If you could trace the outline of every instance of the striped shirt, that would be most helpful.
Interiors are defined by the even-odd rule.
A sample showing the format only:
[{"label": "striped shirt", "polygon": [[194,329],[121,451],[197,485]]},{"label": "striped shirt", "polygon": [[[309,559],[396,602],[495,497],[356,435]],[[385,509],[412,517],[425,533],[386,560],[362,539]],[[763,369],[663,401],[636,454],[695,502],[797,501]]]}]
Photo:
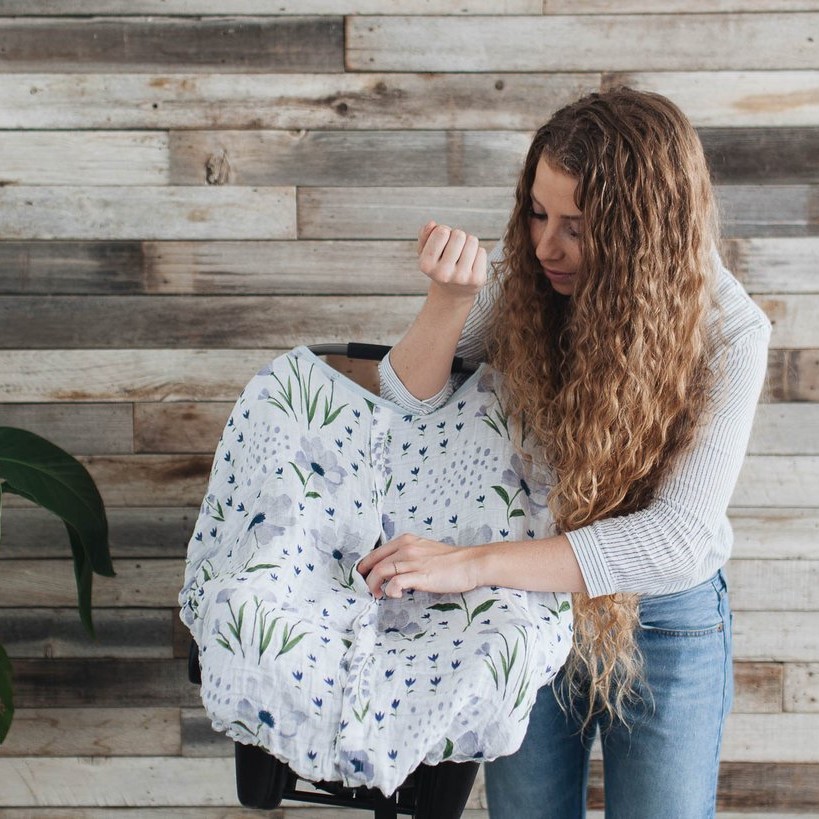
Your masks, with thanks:
[{"label": "striped shirt", "polygon": [[[679,457],[645,508],[634,513],[604,519],[567,533],[590,596],[627,592],[655,595],[687,590],[710,577],[728,561],[734,537],[726,513],[744,458],[755,410],[765,375],[771,327],[769,320],[719,260],[717,306],[710,325],[717,341],[711,367],[720,375],[711,392],[712,409],[689,450]],[[476,299],[465,325],[455,354],[474,362],[484,359],[487,326],[500,283],[492,277]],[[458,384],[456,376],[436,395],[422,402],[411,395],[394,372],[388,356],[380,363],[381,394],[414,413],[428,413],[445,402]],[[503,249],[498,243],[488,261],[501,261]]]}]

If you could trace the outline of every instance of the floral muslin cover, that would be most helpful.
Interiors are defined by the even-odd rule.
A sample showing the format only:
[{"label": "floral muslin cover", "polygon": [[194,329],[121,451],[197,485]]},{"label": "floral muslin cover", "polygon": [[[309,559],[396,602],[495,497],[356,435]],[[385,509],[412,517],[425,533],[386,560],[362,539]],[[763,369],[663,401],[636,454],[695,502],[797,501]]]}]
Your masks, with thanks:
[{"label": "floral muslin cover", "polygon": [[570,651],[572,623],[569,595],[484,587],[462,594],[405,593],[402,599],[373,598],[355,564],[376,545],[406,531],[462,547],[494,541],[540,538],[553,534],[546,504],[547,484],[533,480],[511,441],[515,433],[499,402],[500,375],[483,364],[439,410],[419,417],[365,390],[302,347],[275,359],[248,383],[234,407],[218,445],[207,491],[188,549],[184,586],[179,597],[182,618],[200,647],[203,704],[215,728],[241,743],[263,746],[305,779],[375,787],[390,795],[420,763],[488,759],[513,753],[522,742],[538,689],[551,681]]}]

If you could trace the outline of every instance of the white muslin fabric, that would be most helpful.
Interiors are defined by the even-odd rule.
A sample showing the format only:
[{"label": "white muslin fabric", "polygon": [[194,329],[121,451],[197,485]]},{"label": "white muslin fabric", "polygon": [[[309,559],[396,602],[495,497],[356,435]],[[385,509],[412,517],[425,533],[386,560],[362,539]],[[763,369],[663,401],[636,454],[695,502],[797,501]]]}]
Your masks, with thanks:
[{"label": "white muslin fabric", "polygon": [[534,477],[512,443],[516,432],[499,399],[500,375],[483,364],[440,409],[419,417],[367,391],[334,370],[302,346],[274,360],[250,381],[235,404],[218,445],[207,491],[188,550],[184,585],[180,593],[181,617],[200,647],[203,703],[214,727],[240,742],[264,747],[305,779],[375,787],[390,795],[420,763],[490,759],[514,752],[522,742],[537,690],[552,681],[572,646],[571,596],[484,586],[461,595],[406,592],[401,599],[374,599],[355,565],[374,546],[406,531],[463,547],[492,541],[542,538],[554,533],[546,504],[549,476]]}]

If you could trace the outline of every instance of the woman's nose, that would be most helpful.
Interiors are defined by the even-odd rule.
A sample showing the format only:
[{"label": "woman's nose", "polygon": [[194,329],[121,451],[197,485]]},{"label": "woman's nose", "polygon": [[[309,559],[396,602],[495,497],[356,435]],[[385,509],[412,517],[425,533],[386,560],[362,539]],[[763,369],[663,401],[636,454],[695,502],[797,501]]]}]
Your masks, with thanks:
[{"label": "woman's nose", "polygon": [[560,255],[560,250],[558,244],[555,240],[555,237],[548,227],[544,227],[540,235],[535,248],[535,253],[538,259],[542,262],[556,260]]}]

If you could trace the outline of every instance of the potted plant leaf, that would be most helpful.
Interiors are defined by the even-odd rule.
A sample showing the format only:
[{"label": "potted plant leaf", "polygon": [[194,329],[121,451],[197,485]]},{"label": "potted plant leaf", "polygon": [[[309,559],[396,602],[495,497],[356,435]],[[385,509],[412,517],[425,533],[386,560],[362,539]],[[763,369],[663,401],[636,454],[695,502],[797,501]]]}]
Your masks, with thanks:
[{"label": "potted plant leaf", "polygon": [[[72,554],[77,587],[79,616],[88,634],[94,636],[91,612],[92,581],[94,573],[104,576],[114,576],[108,541],[108,528],[103,501],[91,476],[82,464],[62,449],[39,435],[26,430],[0,426],[0,512],[4,493],[17,494],[60,517],[65,525]],[[11,663],[4,648],[0,644],[0,744],[5,738],[12,722],[14,710]]]}]

